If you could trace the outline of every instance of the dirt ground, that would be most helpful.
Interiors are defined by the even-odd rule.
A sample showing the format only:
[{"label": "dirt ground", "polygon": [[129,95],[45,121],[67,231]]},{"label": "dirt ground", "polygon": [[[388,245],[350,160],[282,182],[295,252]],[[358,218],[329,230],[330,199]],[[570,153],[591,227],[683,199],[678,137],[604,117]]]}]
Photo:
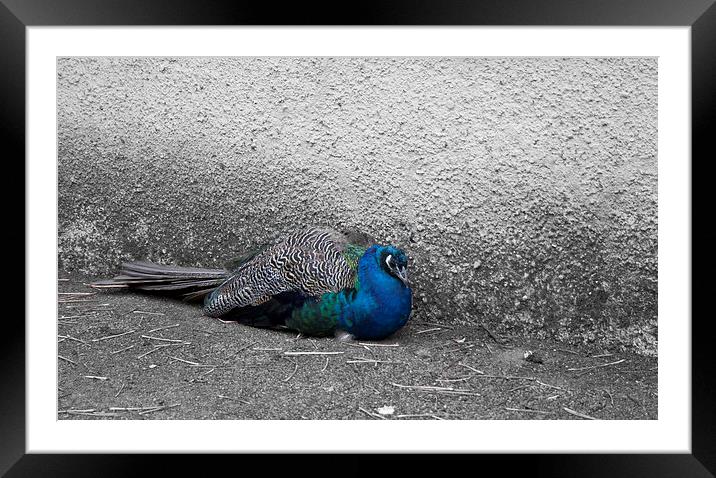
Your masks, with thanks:
[{"label": "dirt ground", "polygon": [[[498,336],[483,327],[459,327],[444,323],[428,323],[415,316],[397,335],[378,343],[342,342],[332,338],[306,338],[289,331],[263,330],[203,317],[199,305],[133,293],[93,291],[84,285],[91,278],[63,275],[59,282],[58,371],[58,419],[463,419],[657,419],[657,359],[587,347],[577,348],[558,343]],[[526,351],[533,351],[532,361],[524,359]]]}]

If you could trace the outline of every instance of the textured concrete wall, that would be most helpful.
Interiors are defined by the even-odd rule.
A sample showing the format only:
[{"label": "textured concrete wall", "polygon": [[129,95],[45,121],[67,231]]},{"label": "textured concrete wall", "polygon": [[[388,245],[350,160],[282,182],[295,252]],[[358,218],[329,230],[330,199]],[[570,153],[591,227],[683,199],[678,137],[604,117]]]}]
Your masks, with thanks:
[{"label": "textured concrete wall", "polygon": [[527,334],[629,347],[644,353],[656,352],[657,270],[657,59],[301,58],[88,58],[58,59],[59,210],[59,262],[61,270],[101,274],[113,272],[121,260],[143,258],[192,265],[214,265],[281,232],[312,223],[367,231],[381,240],[405,246],[413,259],[412,274],[417,294],[416,313],[426,319],[486,324],[505,334]]}]

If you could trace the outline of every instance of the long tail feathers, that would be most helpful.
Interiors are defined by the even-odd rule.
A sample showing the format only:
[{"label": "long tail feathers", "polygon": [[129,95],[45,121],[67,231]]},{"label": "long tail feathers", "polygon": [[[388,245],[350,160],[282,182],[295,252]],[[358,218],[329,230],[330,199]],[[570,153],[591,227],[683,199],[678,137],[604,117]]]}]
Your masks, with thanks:
[{"label": "long tail feathers", "polygon": [[186,300],[195,300],[200,299],[224,282],[230,272],[220,269],[208,269],[161,265],[143,261],[122,264],[120,274],[111,279],[99,281],[90,284],[91,287],[101,289],[135,289],[154,292],[162,292],[171,295],[180,296]]}]

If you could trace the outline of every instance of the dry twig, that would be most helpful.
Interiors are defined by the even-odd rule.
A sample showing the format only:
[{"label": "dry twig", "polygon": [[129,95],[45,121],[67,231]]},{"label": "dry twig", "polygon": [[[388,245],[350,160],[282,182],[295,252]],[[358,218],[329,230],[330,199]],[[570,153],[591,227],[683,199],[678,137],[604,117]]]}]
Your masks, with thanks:
[{"label": "dry twig", "polygon": [[76,415],[103,417],[113,417],[118,416],[118,415],[114,413],[98,412],[77,412],[71,411],[66,413]]},{"label": "dry twig", "polygon": [[180,324],[177,323],[177,324],[161,327],[156,328],[151,330],[147,332],[148,334],[151,333],[158,331],[167,329],[172,328],[178,327]]},{"label": "dry twig", "polygon": [[505,410],[512,411],[530,413],[535,413],[539,414],[548,415],[552,413],[552,412],[538,410],[530,409],[522,409],[505,407]]},{"label": "dry twig", "polygon": [[251,403],[247,401],[232,397],[226,396],[220,394],[216,396],[219,398],[224,399],[235,401],[236,401],[249,405],[251,405]]},{"label": "dry twig", "polygon": [[563,410],[573,415],[577,416],[581,418],[592,420],[597,420],[597,418],[575,411],[566,407],[563,407]]},{"label": "dry twig", "polygon": [[480,396],[481,395],[473,390],[465,389],[457,389],[450,387],[425,386],[403,385],[391,382],[391,385],[401,388],[412,389],[420,391],[429,392],[449,394],[464,395]]},{"label": "dry twig", "polygon": [[66,339],[74,341],[87,345],[87,342],[68,335],[58,335],[58,338]]},{"label": "dry twig", "polygon": [[402,414],[400,415],[396,415],[395,418],[403,418],[422,417],[430,417],[437,420],[445,420],[445,419],[433,414]]},{"label": "dry twig", "polygon": [[184,340],[176,339],[171,339],[165,338],[146,335],[141,335],[142,338],[145,338],[150,340],[154,340],[167,342],[178,343],[184,343],[189,344],[189,342],[185,342]]},{"label": "dry twig", "polygon": [[399,343],[390,344],[372,343],[358,342],[358,345],[365,346],[387,347],[399,347]]},{"label": "dry twig", "polygon": [[435,328],[432,328],[419,331],[416,332],[416,336],[418,334],[428,333],[433,332],[442,331],[443,329],[439,327]]},{"label": "dry twig", "polygon": [[93,342],[98,342],[106,340],[112,339],[130,334],[135,332],[135,330],[131,330],[123,333],[107,336],[90,340]]},{"label": "dry twig", "polygon": [[191,365],[196,366],[200,365],[200,364],[196,362],[190,361],[180,358],[174,356],[170,356],[171,359],[181,362]]},{"label": "dry twig", "polygon": [[486,374],[482,371],[467,365],[460,362],[459,361],[458,365],[473,371],[481,375],[485,375]]},{"label": "dry twig", "polygon": [[[297,371],[298,367],[298,363],[294,361],[293,360],[294,365],[294,369],[292,373],[284,379],[281,381],[286,382],[287,382],[294,376]],[[286,360],[288,360],[287,358]]]},{"label": "dry twig", "polygon": [[589,370],[597,368],[605,367],[618,364],[626,361],[626,359],[622,359],[617,361],[608,363],[585,367],[575,368],[569,368],[566,370],[571,371],[582,371]]},{"label": "dry twig", "polygon": [[77,362],[76,362],[65,357],[60,355],[58,355],[58,358],[68,362],[76,366],[78,365]]},{"label": "dry twig", "polygon": [[179,403],[175,404],[165,406],[157,407],[153,409],[149,409],[144,411],[139,412],[140,415],[144,415],[146,414],[164,410],[176,407],[182,405]]},{"label": "dry twig", "polygon": [[359,407],[359,410],[368,415],[372,417],[384,420],[387,418],[381,415],[377,414],[376,414],[365,409],[361,407]]},{"label": "dry twig", "polygon": [[351,360],[347,360],[346,363],[350,364],[365,363],[369,363],[376,364],[380,363],[393,364],[400,364],[403,362],[380,360],[362,357],[351,357]]},{"label": "dry twig", "polygon": [[136,346],[134,345],[135,344],[131,345],[122,349],[117,350],[109,353],[112,355],[117,354],[131,349]]},{"label": "dry twig", "polygon": [[121,393],[125,387],[125,383],[123,382],[119,390],[115,395],[114,397],[116,398]]},{"label": "dry twig", "polygon": [[177,357],[173,356],[170,356],[170,359],[185,363],[194,367],[214,368],[223,367],[220,365],[202,364]]},{"label": "dry twig", "polygon": [[137,355],[137,359],[143,358],[144,357],[157,351],[170,346],[170,344],[166,344],[164,345],[155,345],[153,349],[138,356]]},{"label": "dry twig", "polygon": [[138,407],[110,407],[109,410],[112,411],[139,411],[150,410],[154,410],[158,408],[158,406],[154,405],[156,406]]}]

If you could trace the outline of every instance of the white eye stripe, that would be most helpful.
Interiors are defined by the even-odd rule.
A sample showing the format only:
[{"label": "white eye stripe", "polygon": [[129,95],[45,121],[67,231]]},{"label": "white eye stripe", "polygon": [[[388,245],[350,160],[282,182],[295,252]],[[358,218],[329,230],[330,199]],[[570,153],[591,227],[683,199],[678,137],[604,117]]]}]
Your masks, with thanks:
[{"label": "white eye stripe", "polygon": [[389,254],[386,258],[386,263],[389,268],[392,267],[392,262],[391,264],[392,259],[392,255]]}]

